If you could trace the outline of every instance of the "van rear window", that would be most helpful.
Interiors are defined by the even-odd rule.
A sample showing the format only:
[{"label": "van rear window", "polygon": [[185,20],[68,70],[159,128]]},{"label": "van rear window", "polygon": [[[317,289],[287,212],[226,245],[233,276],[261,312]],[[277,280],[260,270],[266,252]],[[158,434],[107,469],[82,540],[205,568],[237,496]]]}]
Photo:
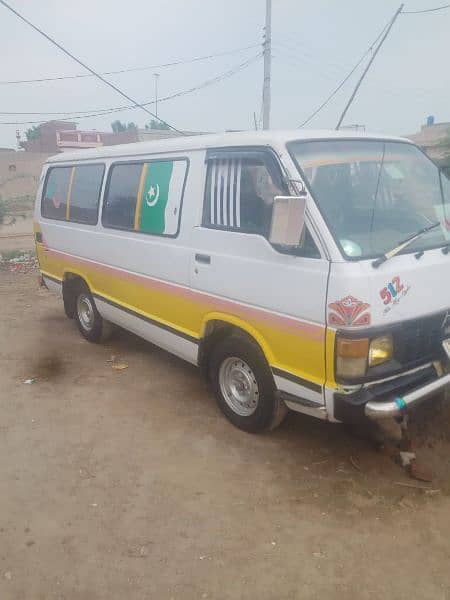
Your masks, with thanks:
[{"label": "van rear window", "polygon": [[43,217],[51,219],[66,220],[68,190],[72,171],[72,167],[63,167],[61,168],[52,168],[48,175],[42,199],[41,211]]},{"label": "van rear window", "polygon": [[41,207],[42,216],[49,219],[63,220],[93,225],[97,223],[99,201],[105,165],[99,164],[68,167],[56,167],[49,169],[44,190]]},{"label": "van rear window", "polygon": [[183,193],[187,170],[187,160],[182,159],[174,160],[157,160],[141,163],[116,164],[112,168],[107,192],[103,210],[102,222],[104,226],[136,231],[158,235],[176,236],[178,231]]}]

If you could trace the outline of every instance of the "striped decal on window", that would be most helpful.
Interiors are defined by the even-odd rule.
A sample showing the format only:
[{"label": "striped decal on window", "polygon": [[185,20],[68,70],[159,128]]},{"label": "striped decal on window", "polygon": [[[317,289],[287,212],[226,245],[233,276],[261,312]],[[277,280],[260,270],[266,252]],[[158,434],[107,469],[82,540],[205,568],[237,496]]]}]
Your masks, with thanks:
[{"label": "striped decal on window", "polygon": [[211,162],[210,189],[210,219],[212,225],[224,226],[232,228],[240,228],[240,195],[241,173],[242,163],[240,159],[226,159],[224,160],[215,160]]}]

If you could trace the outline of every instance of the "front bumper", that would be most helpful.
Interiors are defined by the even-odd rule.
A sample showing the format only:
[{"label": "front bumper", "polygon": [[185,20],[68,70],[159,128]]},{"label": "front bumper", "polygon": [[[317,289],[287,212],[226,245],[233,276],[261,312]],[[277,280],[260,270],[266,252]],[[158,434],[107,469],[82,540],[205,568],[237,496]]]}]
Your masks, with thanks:
[{"label": "front bumper", "polygon": [[421,387],[401,396],[396,396],[394,399],[383,402],[370,401],[365,404],[365,415],[372,420],[377,420],[401,416],[410,408],[420,403],[441,390],[445,387],[450,384],[450,374],[447,374]]},{"label": "front bumper", "polygon": [[366,419],[377,420],[402,416],[408,410],[421,402],[434,395],[450,384],[450,373],[447,369],[443,375],[441,370],[437,370],[434,365],[427,365],[409,373],[361,388],[357,390],[334,394],[334,415],[337,420],[344,422],[359,422]]}]

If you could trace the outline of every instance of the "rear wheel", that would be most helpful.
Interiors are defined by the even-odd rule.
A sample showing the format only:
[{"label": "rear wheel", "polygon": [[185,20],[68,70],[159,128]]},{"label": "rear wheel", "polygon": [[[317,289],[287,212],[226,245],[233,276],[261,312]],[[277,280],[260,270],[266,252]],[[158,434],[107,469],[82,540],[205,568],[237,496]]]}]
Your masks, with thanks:
[{"label": "rear wheel", "polygon": [[62,291],[65,314],[68,318],[72,319],[75,317],[76,307],[76,296],[75,296],[73,283],[70,281],[65,281],[63,284],[63,293]]},{"label": "rear wheel", "polygon": [[245,337],[233,335],[221,341],[213,350],[210,363],[210,376],[218,405],[227,418],[237,427],[248,432],[259,432],[276,427],[283,419],[287,411],[286,405],[277,397],[272,375],[264,356],[258,346]]},{"label": "rear wheel", "polygon": [[75,299],[75,312],[74,317],[81,333],[88,341],[96,343],[104,341],[111,331],[111,327],[110,323],[104,320],[101,316],[96,307],[94,299],[88,288],[85,284],[80,284],[74,295]]}]

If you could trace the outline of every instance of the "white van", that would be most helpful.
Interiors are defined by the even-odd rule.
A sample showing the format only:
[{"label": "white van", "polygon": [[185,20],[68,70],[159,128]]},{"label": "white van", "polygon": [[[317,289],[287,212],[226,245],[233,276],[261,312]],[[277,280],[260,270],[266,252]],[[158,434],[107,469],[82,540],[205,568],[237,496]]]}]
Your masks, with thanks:
[{"label": "white van", "polygon": [[66,315],[74,319],[86,339],[97,343],[112,322],[201,367],[210,380],[220,408],[232,423],[249,432],[275,427],[289,409],[333,421],[392,418],[449,384],[450,322],[450,182],[417,147],[405,139],[334,132],[254,132],[180,138],[64,153],[49,159],[44,166],[35,209],[35,238],[41,273],[47,287],[62,294]]}]

